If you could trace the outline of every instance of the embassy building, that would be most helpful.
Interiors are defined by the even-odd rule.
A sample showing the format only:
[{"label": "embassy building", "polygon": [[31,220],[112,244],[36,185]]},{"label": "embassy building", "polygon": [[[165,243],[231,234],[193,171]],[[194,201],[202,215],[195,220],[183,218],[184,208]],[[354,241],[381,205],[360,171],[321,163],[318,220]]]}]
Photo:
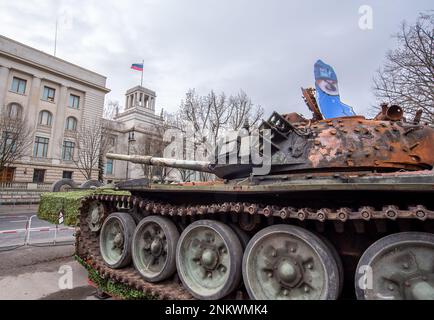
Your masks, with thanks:
[{"label": "embassy building", "polygon": [[22,117],[27,123],[32,134],[32,146],[28,148],[28,152],[20,159],[1,172],[0,182],[21,182],[42,184],[56,181],[62,178],[72,178],[78,183],[83,182],[84,178],[77,169],[71,158],[75,148],[74,133],[84,119],[102,118],[105,96],[110,90],[106,88],[106,77],[50,55],[0,35],[0,109],[5,114]]},{"label": "embassy building", "polygon": [[[111,92],[106,86],[106,77],[0,35],[0,111],[6,114],[23,117],[32,133],[32,143],[26,154],[0,173],[0,187],[5,186],[24,184],[47,186],[63,178],[69,178],[80,184],[86,180],[71,158],[77,155],[75,135],[82,121],[102,119],[106,93]],[[155,114],[156,92],[138,85],[126,91],[125,107],[123,112],[117,112],[113,120],[102,120],[109,133],[109,151],[123,153],[138,152],[135,147],[139,144],[148,144],[148,149],[159,142],[161,133],[156,130],[162,126],[162,117]],[[142,177],[144,170],[139,166],[119,161],[105,160],[104,182],[118,181],[128,178]],[[95,168],[92,178],[98,178],[98,169]]]}]

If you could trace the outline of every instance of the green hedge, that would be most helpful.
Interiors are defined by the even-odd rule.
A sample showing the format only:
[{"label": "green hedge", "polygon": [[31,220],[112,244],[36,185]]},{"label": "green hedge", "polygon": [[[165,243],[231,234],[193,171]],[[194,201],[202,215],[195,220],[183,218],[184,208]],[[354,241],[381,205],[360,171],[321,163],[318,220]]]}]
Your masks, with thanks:
[{"label": "green hedge", "polygon": [[87,270],[89,279],[95,284],[104,292],[115,297],[128,300],[151,300],[157,298],[145,294],[143,292],[130,287],[124,284],[115,282],[109,279],[105,279],[100,276],[98,272],[91,267],[91,266],[78,256],[76,255],[75,257],[78,262],[84,266]]},{"label": "green hedge", "polygon": [[106,194],[127,195],[131,194],[127,191],[118,191],[107,189],[97,189],[93,190],[89,190],[65,192],[58,192],[42,193],[37,215],[41,219],[57,225],[59,213],[62,209],[64,217],[64,224],[67,226],[76,226],[78,222],[78,216],[81,199],[87,196],[95,194]]}]

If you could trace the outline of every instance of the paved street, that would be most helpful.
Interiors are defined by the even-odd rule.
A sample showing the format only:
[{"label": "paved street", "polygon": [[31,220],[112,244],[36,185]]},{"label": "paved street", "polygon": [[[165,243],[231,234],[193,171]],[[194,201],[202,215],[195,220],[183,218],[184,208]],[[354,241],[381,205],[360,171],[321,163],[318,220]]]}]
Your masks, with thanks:
[{"label": "paved street", "polygon": [[[95,290],[87,284],[87,271],[73,259],[74,249],[74,245],[65,245],[67,246],[47,247],[43,248],[37,247],[27,247],[9,251],[0,252],[0,295],[0,300],[5,300],[16,299],[20,300],[27,299],[51,299],[55,300],[62,299],[68,300],[75,299],[83,299],[90,300],[94,299],[93,294]],[[65,288],[65,284],[71,284],[71,289]]]},{"label": "paved street", "polygon": [[[26,234],[26,228],[32,216],[36,215],[37,206],[30,207],[24,206],[0,206],[0,250],[16,246],[24,245]],[[56,234],[56,226],[40,219],[34,216],[31,220],[31,230],[29,234],[29,243],[37,245],[53,242],[56,235],[56,242],[73,241],[73,236],[74,230],[61,225],[58,226]]]}]

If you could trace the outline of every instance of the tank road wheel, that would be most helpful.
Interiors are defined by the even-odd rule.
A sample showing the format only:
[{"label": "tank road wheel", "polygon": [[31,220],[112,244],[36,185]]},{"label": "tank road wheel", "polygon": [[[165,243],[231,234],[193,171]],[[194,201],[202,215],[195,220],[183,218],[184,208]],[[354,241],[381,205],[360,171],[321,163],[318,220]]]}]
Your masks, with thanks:
[{"label": "tank road wheel", "polygon": [[156,282],[164,280],[173,275],[176,270],[176,264],[175,260],[176,254],[176,248],[179,238],[179,233],[174,223],[167,218],[158,216],[148,216],[139,223],[134,233],[132,243],[132,257],[135,268],[140,272],[144,279],[150,282]]},{"label": "tank road wheel", "polygon": [[430,300],[434,300],[434,234],[418,232],[404,232],[390,235],[380,239],[369,247],[362,256],[358,264],[355,280],[356,294],[359,300],[375,300],[379,299],[390,300],[411,300],[415,299]]},{"label": "tank road wheel", "polygon": [[206,220],[199,220],[190,225],[182,232],[177,246],[176,259],[176,263],[179,277],[187,290],[195,297],[199,299],[203,299],[216,300],[225,297],[238,287],[241,279],[242,246],[235,232],[228,226],[218,221]]},{"label": "tank road wheel", "polygon": [[342,292],[344,284],[344,279],[345,275],[342,260],[337,250],[330,240],[329,240],[324,236],[320,234],[317,234],[323,242],[327,245],[333,256],[337,264],[339,276],[339,292],[338,296],[340,296]]},{"label": "tank road wheel", "polygon": [[74,188],[77,186],[75,182],[71,179],[68,179],[64,178],[53,183],[51,187],[51,191],[54,192],[66,192],[73,188]]},{"label": "tank road wheel", "polygon": [[235,224],[231,223],[230,222],[229,226],[235,233],[240,241],[243,250],[243,252],[246,247],[250,239],[246,232],[244,231]]},{"label": "tank road wheel", "polygon": [[131,245],[133,233],[136,226],[134,220],[128,213],[121,212],[117,212],[109,215],[103,224],[100,235],[100,252],[105,263],[112,268],[116,269],[124,267],[131,263]]},{"label": "tank road wheel", "polygon": [[87,217],[86,218],[87,223],[89,228],[92,232],[97,232],[101,229],[104,219],[106,215],[106,211],[104,205],[99,202],[95,201],[90,204]]},{"label": "tank road wheel", "polygon": [[293,300],[333,300],[338,298],[340,289],[339,270],[330,248],[316,235],[302,228],[290,225],[275,225],[266,228],[257,233],[250,241],[245,251],[243,259],[243,279],[248,293],[251,299],[272,300],[284,299]]},{"label": "tank road wheel", "polygon": [[103,183],[97,180],[92,179],[84,182],[78,187],[81,189],[95,189],[104,185]]}]

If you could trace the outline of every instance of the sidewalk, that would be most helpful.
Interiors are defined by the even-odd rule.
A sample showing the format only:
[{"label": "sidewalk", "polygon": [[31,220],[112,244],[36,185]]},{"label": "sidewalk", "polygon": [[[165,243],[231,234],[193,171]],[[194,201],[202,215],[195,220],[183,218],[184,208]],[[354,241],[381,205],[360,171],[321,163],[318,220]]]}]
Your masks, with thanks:
[{"label": "sidewalk", "polygon": [[36,213],[38,209],[38,205],[32,204],[30,205],[0,205],[0,214],[19,214],[32,213]]},{"label": "sidewalk", "polygon": [[[7,290],[0,290],[0,299],[20,299],[56,299],[68,300],[93,299],[92,293],[96,290],[87,284],[87,271],[73,259],[74,250],[74,246],[63,246],[61,247],[37,248],[26,248],[13,251],[0,253],[0,288],[7,288]],[[58,285],[63,283],[62,279],[68,270],[71,275],[72,285],[72,289],[65,289]]]}]

